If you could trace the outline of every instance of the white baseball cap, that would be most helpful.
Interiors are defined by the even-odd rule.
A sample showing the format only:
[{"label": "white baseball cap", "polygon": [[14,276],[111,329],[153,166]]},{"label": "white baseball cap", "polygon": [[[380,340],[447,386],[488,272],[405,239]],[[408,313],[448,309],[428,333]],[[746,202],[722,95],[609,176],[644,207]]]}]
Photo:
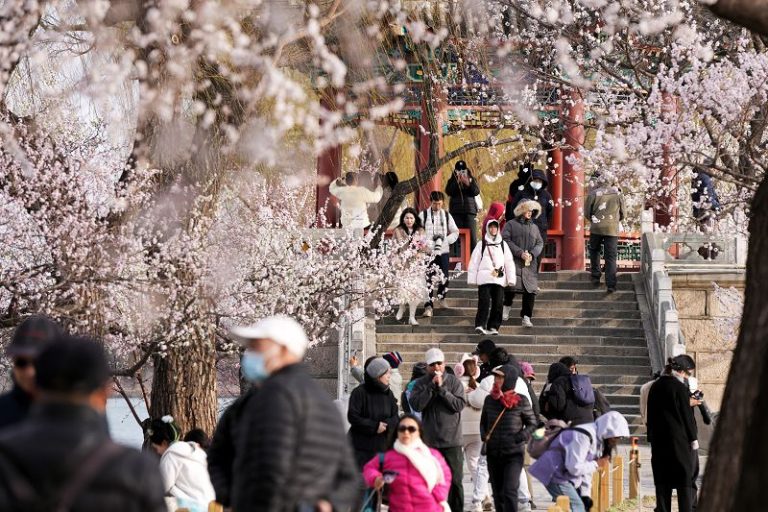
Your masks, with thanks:
[{"label": "white baseball cap", "polygon": [[243,344],[250,340],[263,339],[269,339],[280,345],[285,347],[293,354],[300,358],[304,357],[309,341],[303,328],[297,321],[290,317],[283,315],[277,315],[263,319],[252,325],[234,327],[229,331]]},{"label": "white baseball cap", "polygon": [[427,365],[430,365],[437,362],[445,362],[445,357],[443,352],[438,348],[431,348],[426,352],[425,356]]}]

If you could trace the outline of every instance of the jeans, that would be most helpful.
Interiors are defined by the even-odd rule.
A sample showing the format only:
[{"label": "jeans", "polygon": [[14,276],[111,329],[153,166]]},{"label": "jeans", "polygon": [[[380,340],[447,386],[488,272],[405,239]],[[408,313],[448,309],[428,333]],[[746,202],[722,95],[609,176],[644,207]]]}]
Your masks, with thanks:
[{"label": "jeans", "polygon": [[487,458],[495,508],[496,512],[518,512],[518,493],[520,481],[520,476],[523,466],[525,455],[521,454],[496,456],[489,454]]},{"label": "jeans", "polygon": [[569,496],[570,502],[571,512],[588,512],[585,507],[577,490],[572,484],[566,483],[557,483],[551,482],[546,488],[552,497],[554,502],[558,496]]},{"label": "jeans", "polygon": [[488,482],[489,478],[488,474],[487,461],[485,456],[480,455],[482,444],[479,434],[469,435],[463,435],[464,445],[464,454],[473,484],[472,502],[477,503],[482,502],[485,497],[488,496]]},{"label": "jeans", "polygon": [[452,512],[463,512],[464,507],[463,474],[463,455],[462,446],[454,447],[438,448],[438,450],[443,456],[452,473],[451,485],[447,501]]},{"label": "jeans", "polygon": [[[430,289],[428,302],[426,303],[425,307],[433,307],[433,301],[436,296],[440,300],[444,298],[447,291],[449,280],[449,261],[450,257],[448,253],[444,253],[435,257],[430,265],[431,269],[427,272],[427,282]],[[433,286],[433,278],[438,276],[439,271],[441,274],[442,283]]]},{"label": "jeans", "polygon": [[601,235],[592,233],[589,239],[589,246],[591,273],[592,279],[599,280],[601,276],[600,257],[601,246],[604,252],[605,268],[605,275],[607,288],[615,288],[617,281],[617,266],[618,236],[613,236]]},{"label": "jeans", "polygon": [[[460,229],[464,228],[469,230],[470,246],[470,254],[475,248],[477,241],[476,214],[452,214],[450,215],[452,216],[457,227]],[[453,245],[454,255],[458,257],[461,253],[461,243],[462,239],[460,236],[459,243]]]},{"label": "jeans", "polygon": [[[520,317],[527,316],[532,319],[536,295],[532,293],[522,292],[523,299],[522,300],[522,307]],[[513,288],[508,287],[504,289],[504,306],[511,307],[513,303],[516,293]]]},{"label": "jeans", "polygon": [[496,284],[485,284],[478,287],[478,307],[475,320],[475,327],[479,327],[491,329],[497,329],[501,326],[502,322],[504,291],[504,287]]}]

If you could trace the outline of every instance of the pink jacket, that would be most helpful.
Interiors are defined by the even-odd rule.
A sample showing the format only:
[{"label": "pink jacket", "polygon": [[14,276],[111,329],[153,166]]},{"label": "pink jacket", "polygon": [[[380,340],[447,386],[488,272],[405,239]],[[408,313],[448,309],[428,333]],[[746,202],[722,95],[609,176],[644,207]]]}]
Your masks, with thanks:
[{"label": "pink jacket", "polygon": [[[442,468],[445,482],[436,484],[430,495],[425,481],[418,471],[405,456],[391,449],[386,452],[383,467],[384,471],[395,471],[399,473],[393,483],[388,486],[389,508],[390,512],[442,512],[444,508],[439,504],[446,500],[448,495],[451,481],[451,472],[443,457],[437,450],[430,448],[432,455],[437,458]],[[364,465],[363,473],[364,479],[368,487],[372,487],[376,478],[381,475],[379,468],[379,459],[378,455]]]}]

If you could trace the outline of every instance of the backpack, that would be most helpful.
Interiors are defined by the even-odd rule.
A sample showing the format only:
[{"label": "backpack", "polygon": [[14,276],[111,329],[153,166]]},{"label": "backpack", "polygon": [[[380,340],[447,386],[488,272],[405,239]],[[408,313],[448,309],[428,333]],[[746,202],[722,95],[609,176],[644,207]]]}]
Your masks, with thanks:
[{"label": "backpack", "polygon": [[594,397],[595,399],[593,407],[593,414],[594,420],[611,410],[611,405],[603,394],[596,388],[594,391]]},{"label": "backpack", "polygon": [[540,438],[532,437],[528,444],[528,453],[532,458],[537,459],[541,457],[547,451],[554,440],[563,432],[567,430],[576,431],[588,436],[591,444],[593,440],[590,432],[584,429],[577,427],[568,427],[568,424],[561,420],[549,420],[546,425],[543,433]]},{"label": "backpack", "polygon": [[577,405],[582,406],[587,406],[595,403],[595,393],[590,379],[588,375],[574,374],[570,376],[571,385],[573,390],[574,399]]}]

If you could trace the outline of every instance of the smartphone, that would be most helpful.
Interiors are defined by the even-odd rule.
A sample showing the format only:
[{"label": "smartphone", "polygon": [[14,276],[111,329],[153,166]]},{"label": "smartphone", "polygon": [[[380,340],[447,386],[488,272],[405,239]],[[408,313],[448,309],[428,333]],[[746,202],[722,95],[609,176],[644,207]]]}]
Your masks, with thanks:
[{"label": "smartphone", "polygon": [[382,474],[383,480],[385,484],[391,484],[399,474],[397,471],[388,470],[384,470]]}]

